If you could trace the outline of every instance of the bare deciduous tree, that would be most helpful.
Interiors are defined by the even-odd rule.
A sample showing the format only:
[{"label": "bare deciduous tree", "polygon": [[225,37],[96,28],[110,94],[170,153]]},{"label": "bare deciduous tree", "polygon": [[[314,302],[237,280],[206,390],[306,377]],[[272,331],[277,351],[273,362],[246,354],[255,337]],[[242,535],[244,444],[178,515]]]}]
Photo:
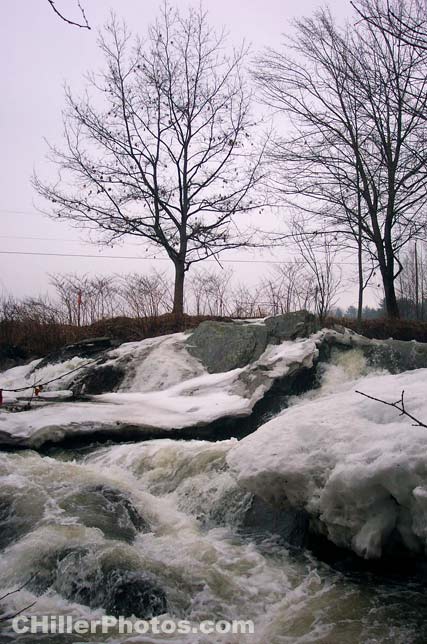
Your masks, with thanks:
[{"label": "bare deciduous tree", "polygon": [[294,228],[295,242],[299,250],[303,263],[301,270],[306,272],[311,278],[312,298],[314,311],[318,316],[320,320],[324,320],[336,304],[336,300],[341,284],[341,273],[337,271],[336,262],[337,249],[333,240],[323,234],[319,243],[314,237],[305,235],[303,224],[294,222]]},{"label": "bare deciduous tree", "polygon": [[217,272],[199,270],[193,274],[190,283],[190,289],[191,305],[197,316],[198,315],[227,316],[228,310],[230,295],[230,284],[233,274],[230,270],[224,270]]},{"label": "bare deciduous tree", "polygon": [[310,308],[313,300],[314,291],[313,286],[313,278],[308,273],[305,267],[300,260],[296,259],[286,264],[278,265],[273,275],[262,282],[262,300],[271,315],[277,315]]},{"label": "bare deciduous tree", "polygon": [[190,9],[185,15],[165,5],[158,21],[150,28],[146,44],[132,40],[127,28],[112,19],[99,43],[108,67],[104,74],[90,76],[90,87],[94,94],[78,101],[67,91],[68,109],[64,117],[66,146],[62,150],[51,146],[51,157],[60,170],[59,181],[51,185],[35,178],[34,183],[39,193],[52,202],[55,215],[102,232],[105,240],[110,243],[124,236],[140,236],[165,251],[175,267],[173,310],[179,316],[183,311],[185,275],[191,265],[226,250],[247,245],[253,239],[245,221],[238,228],[237,215],[257,209],[263,202],[256,190],[263,178],[262,158],[264,146],[258,147],[253,136],[254,120],[250,113],[251,93],[246,84],[242,67],[248,52],[244,46],[227,57],[225,34],[215,32],[209,25],[204,11]]},{"label": "bare deciduous tree", "polygon": [[139,318],[146,317],[155,317],[170,310],[171,296],[171,291],[169,282],[164,273],[154,271],[153,273],[145,275],[135,273],[123,276],[121,283],[120,294],[125,304],[125,310],[133,317]]},{"label": "bare deciduous tree", "polygon": [[383,31],[409,45],[423,50],[427,50],[427,8],[424,0],[412,0],[409,2],[404,2],[397,8],[395,3],[388,0],[357,0],[350,3],[361,18],[369,23],[377,30]]},{"label": "bare deciduous tree", "polygon": [[[398,317],[399,313],[394,283],[401,270],[398,253],[412,238],[425,233],[425,219],[422,213],[427,203],[427,128],[425,120],[427,105],[427,53],[403,41],[379,26],[363,20],[344,29],[338,28],[327,11],[318,11],[314,17],[297,21],[295,37],[289,42],[295,58],[284,52],[268,51],[259,61],[257,76],[267,102],[289,117],[293,134],[277,143],[272,155],[280,166],[279,189],[295,206],[337,230],[346,241],[370,258],[381,274],[388,317]],[[391,3],[397,15],[406,2],[395,0]],[[366,277],[359,271],[360,286]]]}]

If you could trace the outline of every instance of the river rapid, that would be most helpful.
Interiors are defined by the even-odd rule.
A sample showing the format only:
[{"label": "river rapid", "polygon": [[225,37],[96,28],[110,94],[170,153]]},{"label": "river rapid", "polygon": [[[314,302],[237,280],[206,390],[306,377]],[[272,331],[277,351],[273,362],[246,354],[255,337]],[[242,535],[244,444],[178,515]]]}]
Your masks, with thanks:
[{"label": "river rapid", "polygon": [[[185,619],[195,624],[203,620],[254,620],[254,635],[121,635],[113,630],[107,635],[14,634],[6,621],[1,626],[0,643],[63,644],[82,642],[161,643],[213,643],[300,644],[314,642],[329,644],[421,644],[427,642],[426,597],[423,584],[413,578],[333,566],[319,559],[308,550],[289,546],[270,530],[245,523],[253,498],[237,486],[226,465],[226,453],[235,445],[234,439],[215,442],[163,440],[52,451],[48,456],[31,450],[0,453],[0,578],[1,596],[25,584],[22,590],[3,599],[2,610],[9,614],[35,602],[25,615],[71,615],[77,618],[96,619],[109,611],[98,605],[108,583],[118,583],[111,571],[132,580],[143,574],[164,594],[166,605],[164,618]],[[324,391],[340,381],[356,367],[352,365],[332,365],[324,376]]]}]

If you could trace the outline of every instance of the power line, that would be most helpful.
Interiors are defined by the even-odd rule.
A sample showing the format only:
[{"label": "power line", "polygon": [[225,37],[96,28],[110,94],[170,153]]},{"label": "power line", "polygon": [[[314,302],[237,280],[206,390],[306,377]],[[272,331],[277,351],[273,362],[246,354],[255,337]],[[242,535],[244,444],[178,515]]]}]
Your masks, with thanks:
[{"label": "power line", "polygon": [[7,239],[24,240],[28,240],[51,241],[57,241],[77,243],[91,243],[89,242],[85,242],[81,240],[75,239],[76,240],[64,238],[49,238],[41,237],[27,236],[5,235],[0,235],[0,239]]},{"label": "power line", "polygon": [[40,213],[33,211],[20,210],[16,210],[0,209],[0,213],[9,214],[18,214],[22,215],[39,216],[45,216],[44,213]]},{"label": "power line", "polygon": [[[9,255],[45,256],[59,257],[78,258],[114,259],[148,260],[153,261],[170,261],[169,258],[155,257],[130,256],[108,255],[76,254],[21,251],[0,251],[0,254]],[[305,264],[305,260],[289,261],[277,260],[247,259],[221,259],[220,263],[243,263],[280,264]],[[344,265],[355,266],[355,262],[336,262],[337,265]],[[202,261],[217,262],[217,260],[210,258],[208,258]]]}]

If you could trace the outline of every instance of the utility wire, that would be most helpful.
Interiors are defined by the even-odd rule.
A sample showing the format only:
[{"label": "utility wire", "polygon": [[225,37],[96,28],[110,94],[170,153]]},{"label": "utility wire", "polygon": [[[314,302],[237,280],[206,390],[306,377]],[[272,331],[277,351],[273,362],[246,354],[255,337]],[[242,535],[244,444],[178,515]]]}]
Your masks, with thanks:
[{"label": "utility wire", "polygon": [[[114,259],[123,259],[153,261],[171,261],[167,258],[157,257],[128,256],[114,255],[71,254],[63,253],[57,253],[25,251],[0,251],[0,254],[9,255],[45,256],[57,257],[78,258]],[[274,260],[250,259],[220,259],[221,263],[251,263],[287,265],[288,264],[297,264],[306,265],[303,260],[290,261]],[[344,265],[355,266],[355,262],[334,262],[338,265]],[[216,262],[215,259],[208,258],[201,261]]]}]

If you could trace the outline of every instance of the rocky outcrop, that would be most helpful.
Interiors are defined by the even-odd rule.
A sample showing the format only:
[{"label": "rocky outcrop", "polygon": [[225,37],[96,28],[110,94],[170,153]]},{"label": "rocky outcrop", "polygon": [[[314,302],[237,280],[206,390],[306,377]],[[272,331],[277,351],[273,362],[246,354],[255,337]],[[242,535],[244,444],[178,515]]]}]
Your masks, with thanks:
[{"label": "rocky outcrop", "polygon": [[200,360],[209,373],[217,373],[229,371],[246,365],[258,359],[265,349],[268,339],[267,328],[263,325],[245,324],[205,321],[192,333],[186,342],[187,349],[191,355]]},{"label": "rocky outcrop", "polygon": [[53,382],[45,391],[49,395],[49,387],[70,391],[74,394],[74,402],[51,403],[47,400],[30,409],[15,409],[12,404],[8,413],[0,411],[0,444],[39,447],[46,443],[73,440],[92,441],[95,434],[98,439],[127,440],[170,436],[182,438],[224,438],[248,434],[286,407],[289,396],[296,395],[316,386],[316,365],[322,361],[329,362],[334,353],[357,349],[368,368],[379,368],[395,373],[427,366],[427,344],[389,340],[369,340],[344,328],[317,330],[315,317],[305,311],[295,313],[254,321],[204,322],[193,332],[175,334],[124,344],[114,349],[105,350],[102,338],[89,349],[97,357],[88,364],[84,358],[74,356],[66,362],[54,364],[33,363],[27,374],[21,367],[1,375],[6,388],[21,387],[24,379]]},{"label": "rocky outcrop", "polygon": [[67,345],[43,358],[44,359],[37,364],[37,369],[41,369],[47,365],[61,363],[76,357],[91,359],[102,355],[119,344],[108,337],[98,337],[94,338],[89,338],[76,343]]},{"label": "rocky outcrop", "polygon": [[303,310],[266,318],[265,323],[267,331],[269,343],[280,343],[284,341],[291,341],[300,338],[308,337],[313,334],[321,328],[321,326],[315,315]]},{"label": "rocky outcrop", "polygon": [[367,362],[368,366],[379,369],[383,369],[393,374],[397,374],[406,371],[427,367],[427,343],[422,343],[415,341],[405,341],[390,339],[385,340],[369,339],[343,327],[338,327],[338,330],[327,330],[320,343],[321,359],[328,360],[330,356],[330,350],[333,348],[345,351],[347,349],[357,349],[362,352]]},{"label": "rocky outcrop", "polygon": [[95,395],[110,392],[117,391],[126,376],[126,367],[119,364],[97,364],[84,369],[76,375],[70,387],[75,397]]},{"label": "rocky outcrop", "polygon": [[220,373],[242,367],[257,360],[269,344],[279,344],[284,341],[307,337],[319,329],[315,316],[305,311],[299,311],[264,319],[264,321],[248,322],[226,322],[205,321],[190,335],[186,342],[188,352],[201,361],[209,373]]}]

